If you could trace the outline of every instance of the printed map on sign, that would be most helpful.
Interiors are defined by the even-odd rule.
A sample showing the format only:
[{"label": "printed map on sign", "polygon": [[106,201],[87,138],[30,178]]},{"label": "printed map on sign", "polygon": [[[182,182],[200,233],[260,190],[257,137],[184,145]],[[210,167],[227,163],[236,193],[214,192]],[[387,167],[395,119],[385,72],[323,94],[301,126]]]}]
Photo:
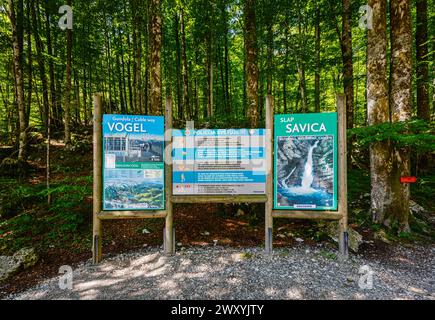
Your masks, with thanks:
[{"label": "printed map on sign", "polygon": [[337,210],[337,113],[315,113],[309,114],[275,115],[275,135],[274,139],[275,149],[274,204],[275,209],[298,210]]},{"label": "printed map on sign", "polygon": [[103,115],[103,210],[155,210],[164,208],[164,118],[153,116],[121,115]]},{"label": "printed map on sign", "polygon": [[221,194],[232,195],[240,194],[241,195],[264,194],[266,177],[265,133],[264,129],[213,129],[191,130],[174,130],[173,137],[173,195],[180,195],[205,194],[217,195]]}]

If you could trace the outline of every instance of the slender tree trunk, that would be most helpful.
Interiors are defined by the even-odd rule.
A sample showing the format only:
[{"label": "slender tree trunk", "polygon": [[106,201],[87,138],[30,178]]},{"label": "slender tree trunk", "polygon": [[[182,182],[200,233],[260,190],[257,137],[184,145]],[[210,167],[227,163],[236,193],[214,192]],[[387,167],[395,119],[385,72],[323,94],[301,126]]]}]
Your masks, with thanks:
[{"label": "slender tree trunk", "polygon": [[17,22],[16,18],[14,5],[15,5],[13,0],[8,0],[9,9],[8,13],[11,24],[12,32],[13,58],[14,73],[15,77],[18,109],[19,127],[19,145],[18,160],[22,161],[26,161],[26,150],[27,136],[25,116],[25,105],[24,88],[22,70],[23,70],[21,56],[22,48],[20,48],[20,43],[23,43],[19,39]]},{"label": "slender tree trunk", "polygon": [[344,91],[346,98],[346,121],[348,129],[353,128],[353,116],[354,90],[353,67],[352,39],[352,31],[351,0],[342,0],[343,9],[342,30],[341,42],[341,46],[343,65],[343,79]]},{"label": "slender tree trunk", "polygon": [[150,70],[151,74],[150,81],[151,88],[150,101],[150,114],[155,115],[159,115],[162,113],[161,104],[162,87],[161,80],[161,56],[162,34],[162,20],[160,10],[160,0],[150,0],[151,10],[151,31],[150,35],[151,39],[150,58]]},{"label": "slender tree trunk", "polygon": [[[50,58],[48,60],[49,71],[50,87],[50,91],[51,111],[52,115],[51,116],[57,119],[57,109],[56,94],[55,83],[56,83],[54,70],[53,55],[52,45],[51,38],[50,20],[49,9],[46,1],[44,5],[45,15],[45,24],[47,44],[47,52]],[[55,122],[55,126],[59,127],[60,126],[58,122]],[[48,112],[48,115],[50,118],[50,112]],[[51,126],[51,120],[50,123]]]},{"label": "slender tree trunk", "polygon": [[37,20],[36,12],[35,7],[39,8],[38,5],[40,1],[35,1],[35,3],[31,4],[32,19],[33,25],[34,36],[36,45],[37,58],[39,69],[40,77],[42,85],[43,109],[43,123],[46,130],[47,130],[47,119],[49,116],[49,105],[48,88],[45,67],[45,61],[43,55],[44,50],[43,45],[39,33],[39,28]]},{"label": "slender tree trunk", "polygon": [[178,13],[174,13],[174,30],[176,50],[176,83],[177,101],[178,109],[177,107],[178,115],[178,119],[184,119],[184,111],[181,90],[181,53],[179,35],[179,22]]},{"label": "slender tree trunk", "polygon": [[[320,57],[321,32],[320,25],[320,8],[318,4],[317,5],[316,9],[315,28],[315,49],[316,53],[315,66],[315,112],[319,113],[320,111],[320,74],[321,70]],[[285,107],[286,109],[286,104]]]},{"label": "slender tree trunk", "polygon": [[[373,28],[368,30],[367,49],[367,94],[368,116],[368,124],[373,125],[384,123],[389,121],[389,109],[387,79],[387,39],[386,20],[387,0],[370,0],[369,5],[373,10]],[[374,142],[370,147],[371,196],[371,211],[374,222],[382,223],[392,200],[391,195],[389,176],[391,164],[391,150],[389,141]]]},{"label": "slender tree trunk", "polygon": [[[32,97],[33,85],[33,64],[32,45],[32,41],[31,37],[32,35],[30,18],[31,12],[29,6],[34,4],[27,4],[26,28],[27,34],[27,57],[28,61],[27,66],[27,84],[28,82],[27,91],[27,97],[26,112],[25,110],[26,115],[25,119],[26,123],[26,128],[29,127],[30,114],[31,110]],[[43,118],[44,120],[44,112],[40,109],[42,123],[44,123]],[[37,93],[37,87],[35,91]]]},{"label": "slender tree trunk", "polygon": [[[65,146],[69,146],[71,143],[70,120],[70,111],[71,89],[71,79],[72,57],[72,32],[71,28],[66,30],[67,38],[67,53],[66,74],[65,97],[65,103],[64,126],[64,138]],[[70,7],[72,4],[72,0],[68,0],[67,3]]]},{"label": "slender tree trunk", "polygon": [[190,119],[192,115],[190,103],[189,98],[189,82],[188,73],[187,52],[186,37],[185,32],[184,13],[183,8],[180,13],[180,24],[182,39],[182,55],[183,65],[182,63],[183,69],[183,96],[184,106],[186,114],[186,119]]},{"label": "slender tree trunk", "polygon": [[427,0],[416,0],[416,17],[417,21],[416,30],[416,58],[417,66],[416,64],[417,76],[417,117],[426,121],[430,121],[429,76],[429,62],[430,58],[428,54],[428,5]]},{"label": "slender tree trunk", "polygon": [[[390,100],[391,118],[393,122],[406,121],[411,119],[412,111],[412,33],[411,0],[390,0],[390,6],[391,28],[392,32],[391,45],[392,75],[390,92],[391,92]],[[404,148],[394,145],[393,150],[393,159],[392,174],[390,175],[392,191],[392,202],[389,214],[384,217],[384,224],[389,225],[394,222],[398,222],[399,230],[409,232],[409,207],[410,191],[409,184],[404,184],[400,183],[400,176],[410,176],[410,152],[409,148]]]},{"label": "slender tree trunk", "polygon": [[247,114],[251,128],[256,128],[258,125],[258,78],[257,53],[256,21],[255,14],[255,0],[245,0],[244,2],[245,40],[246,64],[247,101]]}]

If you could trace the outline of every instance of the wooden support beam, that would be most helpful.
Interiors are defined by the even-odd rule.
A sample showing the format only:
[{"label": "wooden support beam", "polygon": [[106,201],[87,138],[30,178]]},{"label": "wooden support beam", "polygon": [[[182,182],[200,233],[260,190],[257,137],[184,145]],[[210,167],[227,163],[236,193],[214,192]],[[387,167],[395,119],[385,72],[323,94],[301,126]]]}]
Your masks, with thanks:
[{"label": "wooden support beam", "polygon": [[153,211],[149,210],[151,211],[102,211],[97,215],[99,219],[103,220],[120,219],[133,219],[156,218],[165,218],[167,215],[165,211]]},{"label": "wooden support beam", "polygon": [[101,199],[102,193],[102,121],[103,103],[101,94],[94,94],[94,108],[93,131],[93,246],[92,250],[93,254],[93,263],[98,263],[101,261],[102,253],[102,227],[100,218],[98,216],[102,209],[102,203]]},{"label": "wooden support beam", "polygon": [[165,202],[166,202],[165,206],[166,216],[165,227],[164,250],[166,254],[171,255],[175,253],[174,233],[173,222],[172,194],[172,127],[173,123],[172,118],[172,101],[171,97],[167,97],[165,104]]},{"label": "wooden support beam", "polygon": [[342,216],[339,222],[339,249],[341,257],[345,261],[348,257],[348,215],[347,192],[347,135],[346,112],[346,100],[345,95],[339,94],[337,97],[338,129],[338,209]]},{"label": "wooden support beam", "polygon": [[273,99],[271,95],[266,96],[266,166],[266,192],[267,200],[265,204],[265,250],[267,254],[271,254],[273,249],[273,218],[272,214],[273,206],[273,159],[273,130],[274,124]]},{"label": "wooden support beam", "polygon": [[272,213],[273,218],[280,218],[303,219],[316,219],[335,220],[339,220],[344,217],[341,213],[334,211],[304,211],[284,210],[274,210]]},{"label": "wooden support beam", "polygon": [[180,196],[178,195],[171,197],[173,203],[264,203],[268,200],[266,195],[197,195]]}]

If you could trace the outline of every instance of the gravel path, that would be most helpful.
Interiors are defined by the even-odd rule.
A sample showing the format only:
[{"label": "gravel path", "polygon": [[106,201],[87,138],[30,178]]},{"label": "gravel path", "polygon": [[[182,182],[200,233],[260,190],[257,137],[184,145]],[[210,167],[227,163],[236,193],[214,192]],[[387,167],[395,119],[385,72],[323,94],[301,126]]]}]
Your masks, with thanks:
[{"label": "gravel path", "polygon": [[[162,254],[158,247],[107,258],[99,266],[93,266],[89,260],[76,267],[73,274],[73,289],[59,289],[59,277],[48,280],[42,284],[6,299],[428,299],[435,300],[435,247],[391,247],[391,255],[381,262],[361,255],[352,255],[347,262],[339,262],[335,257],[336,252],[318,247],[313,247],[303,244],[293,248],[275,249],[272,257],[264,255],[261,248],[243,249],[215,247],[191,248],[178,252],[175,256],[169,257]],[[373,272],[373,289],[361,289],[358,284],[360,280],[359,269],[366,264]]]}]

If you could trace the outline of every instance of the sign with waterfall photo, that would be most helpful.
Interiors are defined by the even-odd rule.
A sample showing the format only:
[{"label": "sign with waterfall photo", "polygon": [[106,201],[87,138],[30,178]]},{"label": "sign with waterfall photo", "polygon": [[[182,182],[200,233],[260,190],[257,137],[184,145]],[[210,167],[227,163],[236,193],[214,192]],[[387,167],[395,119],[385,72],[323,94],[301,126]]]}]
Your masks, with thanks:
[{"label": "sign with waterfall photo", "polygon": [[289,210],[337,210],[337,113],[312,113],[308,114],[275,115],[274,138],[275,157],[274,162],[274,208]]},{"label": "sign with waterfall photo", "polygon": [[102,127],[103,131],[103,210],[155,210],[164,208],[164,118],[160,116],[114,115],[103,115]]}]

